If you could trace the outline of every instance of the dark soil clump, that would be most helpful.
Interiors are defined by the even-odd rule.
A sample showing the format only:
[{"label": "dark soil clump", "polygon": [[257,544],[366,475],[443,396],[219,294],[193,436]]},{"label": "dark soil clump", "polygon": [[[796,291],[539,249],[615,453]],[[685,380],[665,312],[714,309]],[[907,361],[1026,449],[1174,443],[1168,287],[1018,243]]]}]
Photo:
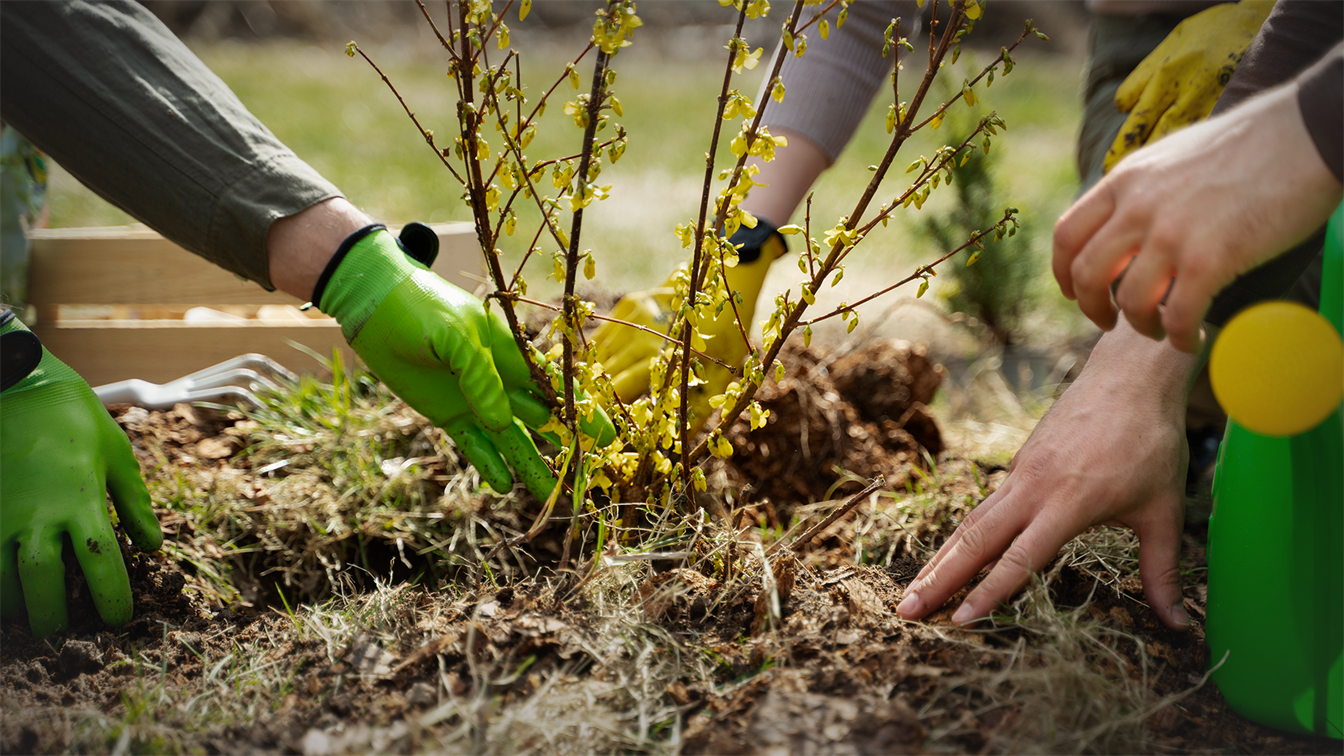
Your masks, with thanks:
[{"label": "dark soil clump", "polygon": [[790,505],[839,497],[858,490],[879,474],[885,476],[889,487],[900,487],[912,465],[924,468],[944,450],[941,435],[927,407],[944,376],[943,368],[929,359],[925,348],[900,341],[880,341],[836,360],[818,349],[786,346],[782,361],[790,367],[781,381],[766,380],[756,398],[771,413],[765,426],[752,432],[744,421],[735,425],[728,435],[735,447],[728,478],[739,487],[751,485],[753,500],[768,499],[778,513],[773,524],[787,523]]}]

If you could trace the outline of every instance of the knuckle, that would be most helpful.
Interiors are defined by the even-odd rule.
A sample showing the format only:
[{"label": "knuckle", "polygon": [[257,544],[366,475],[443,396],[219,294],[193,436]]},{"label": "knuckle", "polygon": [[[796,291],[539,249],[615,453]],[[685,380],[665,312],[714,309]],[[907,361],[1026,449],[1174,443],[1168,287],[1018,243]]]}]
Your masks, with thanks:
[{"label": "knuckle", "polygon": [[1077,258],[1072,264],[1070,270],[1076,286],[1087,289],[1096,288],[1106,285],[1105,274],[1099,267],[1082,258]]},{"label": "knuckle", "polygon": [[1190,254],[1184,256],[1180,259],[1178,272],[1192,279],[1201,279],[1215,273],[1214,262],[1209,256],[1202,254]]},{"label": "knuckle", "polygon": [[1030,554],[1020,543],[1021,538],[1005,551],[1000,558],[996,570],[1001,572],[1006,580],[1010,580],[1016,583],[1026,579],[1029,574],[1040,567],[1032,564]]},{"label": "knuckle", "polygon": [[1187,234],[1184,222],[1172,222],[1163,220],[1154,223],[1150,230],[1148,241],[1150,246],[1161,255],[1169,258],[1178,256],[1184,244]]},{"label": "knuckle", "polygon": [[1152,316],[1148,313],[1142,313],[1121,303],[1121,310],[1125,313],[1126,319],[1134,330],[1140,334],[1151,339],[1157,339],[1161,334],[1162,330]]},{"label": "knuckle", "polygon": [[1067,212],[1056,221],[1053,232],[1054,255],[1059,256],[1070,256],[1078,249],[1078,234],[1072,221],[1073,213]]},{"label": "knuckle", "polygon": [[960,526],[963,530],[959,544],[964,558],[979,561],[986,557],[988,549],[988,539],[984,528],[977,523],[969,523],[970,517]]},{"label": "knuckle", "polygon": [[1159,569],[1147,576],[1145,576],[1145,580],[1154,588],[1178,587],[1182,584],[1179,566],[1172,564]]}]

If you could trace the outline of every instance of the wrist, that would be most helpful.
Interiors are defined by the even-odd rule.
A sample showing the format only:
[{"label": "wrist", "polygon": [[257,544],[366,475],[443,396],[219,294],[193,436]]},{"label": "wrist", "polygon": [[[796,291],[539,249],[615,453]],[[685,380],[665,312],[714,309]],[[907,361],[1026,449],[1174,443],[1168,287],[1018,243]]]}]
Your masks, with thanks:
[{"label": "wrist", "polygon": [[1108,392],[1141,400],[1157,400],[1170,412],[1183,413],[1190,388],[1207,358],[1207,347],[1196,355],[1177,350],[1167,341],[1154,341],[1134,330],[1124,318],[1120,318],[1115,329],[1104,334],[1093,351],[1084,369],[1087,379],[1108,383]]},{"label": "wrist", "polygon": [[313,287],[312,300],[319,310],[335,318],[340,324],[347,341],[353,341],[373,314],[392,291],[420,270],[402,250],[393,236],[381,224],[374,224],[357,230],[341,242]]},{"label": "wrist", "polygon": [[0,390],[10,395],[55,383],[74,381],[83,384],[83,379],[69,367],[44,348],[38,338],[10,311],[0,312]]},{"label": "wrist", "polygon": [[740,226],[727,240],[738,248],[739,266],[752,264],[764,256],[767,265],[787,252],[787,245],[785,239],[777,230],[777,226],[766,217],[756,216],[757,223],[755,227]]},{"label": "wrist", "polygon": [[302,300],[309,299],[320,276],[337,249],[352,233],[373,223],[369,217],[343,198],[338,197],[323,201],[295,215],[279,219],[272,224],[268,236],[269,271],[272,283],[281,290]]}]

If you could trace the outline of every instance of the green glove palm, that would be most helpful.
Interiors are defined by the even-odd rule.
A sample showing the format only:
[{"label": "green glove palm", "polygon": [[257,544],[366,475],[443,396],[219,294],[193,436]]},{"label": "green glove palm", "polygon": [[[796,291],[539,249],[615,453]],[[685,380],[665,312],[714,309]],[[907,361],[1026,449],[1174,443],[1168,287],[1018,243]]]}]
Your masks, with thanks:
[{"label": "green glove palm", "polygon": [[[494,490],[507,493],[514,481],[510,468],[536,497],[547,498],[557,483],[524,425],[538,429],[550,419],[550,411],[537,396],[526,364],[501,315],[486,310],[481,301],[413,261],[382,226],[372,226],[351,236],[332,260],[317,287],[313,301],[341,324],[345,338],[373,372],[408,404],[449,433],[455,444]],[[584,430],[604,444],[616,436],[609,419],[596,417]]]},{"label": "green glove palm", "polygon": [[1208,116],[1273,5],[1273,0],[1242,0],[1236,3],[1220,4],[1186,18],[1148,55],[1122,83],[1115,96],[1116,109],[1130,114],[1105,157],[1104,171],[1108,173],[1125,156],[1146,144]]},{"label": "green glove palm", "polygon": [[[62,547],[67,534],[88,583],[101,618],[110,625],[122,625],[131,618],[133,607],[129,579],[106,507],[106,494],[110,494],[122,527],[141,550],[156,550],[164,540],[128,438],[113,421],[86,382],[50,353],[41,349],[41,361],[29,375],[0,394],[0,479],[4,485],[0,503],[0,615],[15,616],[26,605],[31,630],[38,638],[69,626]],[[32,338],[16,319],[0,327],[0,339]]]}]

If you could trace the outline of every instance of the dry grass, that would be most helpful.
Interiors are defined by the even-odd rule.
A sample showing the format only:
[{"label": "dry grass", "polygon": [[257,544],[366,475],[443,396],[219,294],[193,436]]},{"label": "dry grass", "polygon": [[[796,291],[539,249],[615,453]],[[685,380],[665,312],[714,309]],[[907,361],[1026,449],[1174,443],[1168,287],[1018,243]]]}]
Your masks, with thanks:
[{"label": "dry grass", "polygon": [[501,529],[519,525],[506,513],[518,507],[512,496],[496,497],[482,489],[478,474],[461,460],[444,433],[390,394],[387,389],[360,370],[349,374],[337,363],[332,383],[320,383],[309,377],[277,394],[262,395],[263,406],[242,411],[247,418],[236,427],[245,431],[247,447],[226,466],[175,464],[170,451],[150,446],[156,463],[146,476],[154,499],[166,506],[161,518],[166,529],[176,534],[165,546],[174,557],[188,564],[194,588],[210,601],[221,603],[268,603],[282,593],[294,602],[322,598],[347,579],[349,566],[370,575],[395,574],[401,579],[436,581],[479,571],[484,557],[483,544],[501,537]]},{"label": "dry grass", "polygon": [[[706,517],[646,509],[635,528],[621,529],[614,504],[591,508],[577,521],[583,547],[571,573],[553,574],[554,559],[521,545],[483,561],[494,545],[526,529],[534,515],[526,501],[494,496],[461,464],[441,434],[366,376],[337,368],[335,382],[292,385],[247,414],[248,445],[220,468],[175,465],[169,444],[155,448],[161,463],[148,478],[175,536],[168,549],[207,606],[250,600],[263,614],[245,638],[165,630],[162,640],[131,650],[121,662],[136,681],[116,707],[24,712],[34,722],[62,722],[77,750],[191,752],[232,732],[250,745],[287,743],[309,752],[674,753],[696,705],[673,691],[736,691],[789,654],[788,595],[793,579],[763,557],[774,542],[793,546],[800,570],[823,576],[855,568],[893,570],[927,559],[971,508],[1002,482],[1004,471],[952,456],[896,491],[873,495],[806,545],[792,540],[838,506],[834,501],[796,508],[797,523],[783,532],[749,526],[733,534]],[[1144,721],[1161,705],[1148,685],[1151,661],[1142,640],[1079,607],[1063,609],[1054,604],[1050,587],[1067,570],[1086,575],[1098,591],[1120,593],[1119,582],[1136,577],[1135,542],[1129,533],[1100,528],[1070,542],[1057,561],[984,631],[997,640],[976,647],[994,658],[982,672],[947,674],[917,714],[932,724],[922,743],[929,752],[953,750],[981,715],[998,708],[1012,712],[991,742],[996,752],[1125,753],[1149,749]],[[696,628],[650,610],[651,602],[688,603],[694,591],[679,582],[649,594],[654,561],[691,568],[718,581],[704,608],[706,628],[754,600],[766,608],[759,637],[702,637]],[[507,641],[508,623],[525,626],[544,617],[540,641]],[[966,643],[965,636],[925,626],[950,647]],[[380,699],[390,700],[394,716],[374,715]]]}]

